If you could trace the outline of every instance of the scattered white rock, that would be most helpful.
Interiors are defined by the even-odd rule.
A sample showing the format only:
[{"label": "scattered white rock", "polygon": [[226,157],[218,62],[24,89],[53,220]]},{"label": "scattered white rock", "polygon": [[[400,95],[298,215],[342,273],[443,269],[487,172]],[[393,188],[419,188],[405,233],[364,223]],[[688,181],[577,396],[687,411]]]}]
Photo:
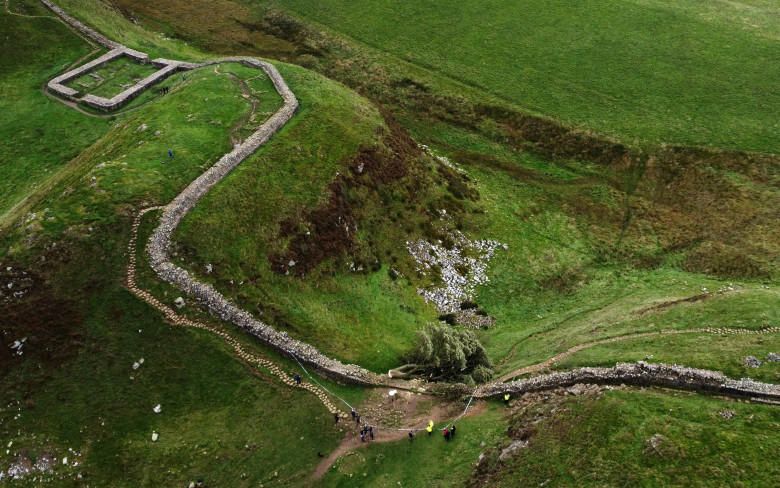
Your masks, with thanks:
[{"label": "scattered white rock", "polygon": [[182,297],[178,297],[174,302],[174,304],[178,307],[176,308],[180,308],[184,307],[185,303],[184,299]]},{"label": "scattered white rock", "polygon": [[[496,249],[505,246],[497,241],[489,240],[469,241],[459,230],[450,235],[455,242],[451,249],[430,243],[422,239],[407,243],[407,250],[421,267],[417,270],[423,272],[437,265],[440,270],[441,278],[444,286],[430,290],[418,289],[418,293],[428,302],[433,302],[441,314],[455,313],[459,311],[461,302],[474,299],[476,286],[488,283],[489,279],[486,274],[488,260],[492,258]],[[474,258],[463,255],[466,250],[480,257]]]},{"label": "scattered white rock", "polygon": [[748,356],[744,358],[743,363],[745,366],[755,368],[759,368],[761,365],[763,363],[754,356]]},{"label": "scattered white rock", "polygon": [[139,126],[138,130],[141,131],[145,131],[147,129],[147,125],[145,124],[141,124],[143,125]]},{"label": "scattered white rock", "polygon": [[151,438],[153,442],[155,442],[157,441],[159,436],[157,436],[159,435],[155,432],[154,431]]},{"label": "scattered white rock", "polygon": [[153,408],[154,413],[159,414],[161,411],[161,405],[159,404]]}]

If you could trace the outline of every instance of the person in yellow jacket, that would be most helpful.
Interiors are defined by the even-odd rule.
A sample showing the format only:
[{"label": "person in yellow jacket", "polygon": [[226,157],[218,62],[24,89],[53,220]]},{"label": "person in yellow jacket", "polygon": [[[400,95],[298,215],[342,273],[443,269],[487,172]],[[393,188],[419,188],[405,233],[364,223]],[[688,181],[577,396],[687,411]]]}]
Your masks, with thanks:
[{"label": "person in yellow jacket", "polygon": [[427,428],[426,429],[429,435],[432,433],[433,428],[434,424],[432,420],[429,420],[429,424]]},{"label": "person in yellow jacket", "polygon": [[510,398],[510,394],[508,393],[507,392],[504,396],[504,400],[505,406],[508,406]]}]

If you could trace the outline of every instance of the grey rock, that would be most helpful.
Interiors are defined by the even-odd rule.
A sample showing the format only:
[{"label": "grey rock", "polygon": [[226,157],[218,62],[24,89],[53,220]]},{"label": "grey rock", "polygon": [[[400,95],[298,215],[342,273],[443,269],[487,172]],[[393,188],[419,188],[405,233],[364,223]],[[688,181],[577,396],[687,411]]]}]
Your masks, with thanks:
[{"label": "grey rock", "polygon": [[753,368],[758,368],[761,366],[762,362],[754,356],[748,356],[744,358],[743,363],[745,366]]}]

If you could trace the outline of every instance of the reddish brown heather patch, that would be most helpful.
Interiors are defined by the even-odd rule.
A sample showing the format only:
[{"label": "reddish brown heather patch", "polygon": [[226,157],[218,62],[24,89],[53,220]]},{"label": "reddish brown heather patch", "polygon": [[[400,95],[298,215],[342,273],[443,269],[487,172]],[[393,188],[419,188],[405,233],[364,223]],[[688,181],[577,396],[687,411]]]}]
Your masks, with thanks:
[{"label": "reddish brown heather patch", "polygon": [[279,239],[290,239],[286,251],[269,255],[272,268],[275,272],[283,274],[288,273],[303,276],[327,259],[355,253],[359,248],[357,237],[357,223],[362,213],[350,203],[350,194],[366,188],[374,191],[397,184],[409,175],[411,162],[423,153],[405,129],[397,123],[387,111],[380,107],[380,111],[389,130],[383,136],[381,145],[377,147],[361,147],[349,166],[350,172],[338,176],[329,186],[329,200],[324,206],[307,211],[299,218],[287,216],[280,221]]},{"label": "reddish brown heather patch", "polygon": [[[4,350],[0,355],[0,373],[5,374],[24,359],[51,365],[59,364],[79,349],[84,342],[79,328],[83,320],[82,314],[75,301],[58,296],[52,288],[30,270],[26,270],[28,276],[32,276],[33,284],[28,294],[24,297],[0,304],[0,336],[2,340],[0,347]],[[22,347],[21,357],[8,347],[15,341],[27,338]]]},{"label": "reddish brown heather patch", "polygon": [[[323,207],[306,212],[303,217],[301,226],[308,229],[293,236],[288,245],[286,252],[268,256],[273,270],[282,274],[290,272],[300,276],[304,275],[324,260],[338,256],[353,249],[356,245],[356,227],[352,209],[345,197],[345,188],[341,176],[329,185],[330,195],[328,203]],[[287,233],[293,228],[292,224],[288,221],[285,226]]]}]

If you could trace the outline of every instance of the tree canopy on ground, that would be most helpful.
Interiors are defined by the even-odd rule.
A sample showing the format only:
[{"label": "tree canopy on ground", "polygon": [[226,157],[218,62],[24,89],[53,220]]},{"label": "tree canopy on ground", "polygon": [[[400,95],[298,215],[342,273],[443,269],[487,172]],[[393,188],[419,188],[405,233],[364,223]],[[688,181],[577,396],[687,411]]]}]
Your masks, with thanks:
[{"label": "tree canopy on ground", "polygon": [[407,364],[388,372],[393,378],[406,378],[417,377],[435,381],[449,380],[460,381],[471,384],[475,382],[480,383],[488,380],[493,376],[492,363],[483,346],[472,331],[443,324],[429,324],[423,330],[418,331],[418,340],[416,346],[402,358]]}]

